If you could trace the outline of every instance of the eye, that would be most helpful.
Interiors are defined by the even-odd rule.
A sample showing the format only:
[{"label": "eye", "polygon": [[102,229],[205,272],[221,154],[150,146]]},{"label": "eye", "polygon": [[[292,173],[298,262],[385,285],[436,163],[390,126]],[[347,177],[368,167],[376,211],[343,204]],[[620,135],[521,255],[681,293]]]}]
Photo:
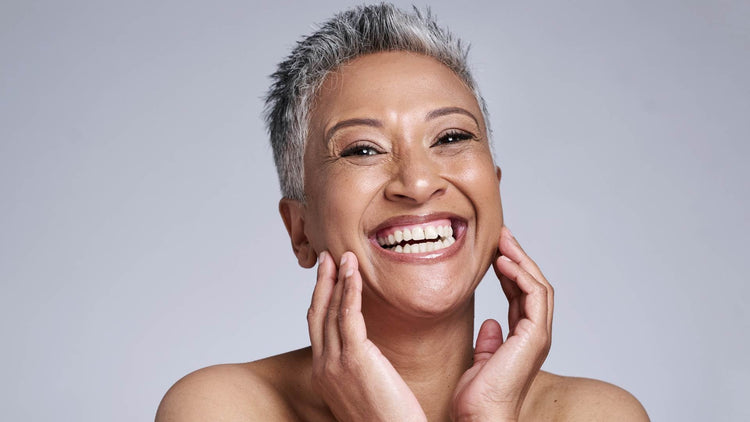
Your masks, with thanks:
[{"label": "eye", "polygon": [[463,141],[468,140],[475,139],[475,136],[467,132],[456,130],[451,130],[441,135],[433,145],[433,146],[454,144]]},{"label": "eye", "polygon": [[340,155],[341,157],[360,156],[371,156],[381,154],[381,152],[373,146],[369,144],[360,143],[351,146],[342,151]]}]

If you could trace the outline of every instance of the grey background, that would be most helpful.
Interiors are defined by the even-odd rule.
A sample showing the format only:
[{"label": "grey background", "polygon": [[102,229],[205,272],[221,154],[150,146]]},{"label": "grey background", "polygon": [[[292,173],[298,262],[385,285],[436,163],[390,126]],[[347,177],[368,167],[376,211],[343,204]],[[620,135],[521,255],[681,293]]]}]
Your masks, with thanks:
[{"label": "grey background", "polygon": [[[305,315],[314,281],[314,273],[297,267],[277,210],[278,186],[260,114],[270,72],[300,36],[350,2],[322,1],[314,3],[220,1],[108,2],[4,1],[0,7],[0,373],[3,420],[150,420],[166,388],[188,372],[210,364],[247,361],[308,345]],[[471,60],[491,112],[500,166],[506,221],[557,289],[554,342],[544,369],[557,373],[605,379],[629,390],[641,400],[654,420],[748,420],[748,336],[748,167],[750,121],[750,3],[746,1],[575,1],[432,2],[439,20],[472,44]],[[478,292],[478,319],[503,316],[506,309],[498,284],[489,276]]]}]

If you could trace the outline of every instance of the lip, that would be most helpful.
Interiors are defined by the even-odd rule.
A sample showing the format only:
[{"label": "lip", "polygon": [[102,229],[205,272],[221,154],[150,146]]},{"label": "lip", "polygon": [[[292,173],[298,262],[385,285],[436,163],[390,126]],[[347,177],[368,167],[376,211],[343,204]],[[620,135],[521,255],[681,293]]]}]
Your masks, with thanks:
[{"label": "lip", "polygon": [[[463,218],[451,213],[444,212],[422,215],[406,215],[393,217],[386,220],[371,231],[368,237],[374,249],[389,259],[403,262],[416,263],[432,263],[446,259],[453,255],[460,249],[464,242],[465,234],[467,227],[467,221]],[[401,253],[393,252],[380,246],[377,241],[376,234],[380,231],[389,227],[396,226],[402,226],[426,223],[444,219],[450,219],[454,234],[455,242],[449,247],[436,251],[420,253]]]}]

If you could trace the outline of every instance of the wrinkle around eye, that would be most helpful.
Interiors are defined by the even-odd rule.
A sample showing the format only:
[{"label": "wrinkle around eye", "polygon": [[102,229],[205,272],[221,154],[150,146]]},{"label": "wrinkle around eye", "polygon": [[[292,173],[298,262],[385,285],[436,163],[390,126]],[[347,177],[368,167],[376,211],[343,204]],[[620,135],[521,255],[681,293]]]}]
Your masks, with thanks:
[{"label": "wrinkle around eye", "polygon": [[453,127],[442,131],[435,137],[430,147],[437,154],[443,156],[455,156],[473,150],[483,144],[483,138],[471,131],[466,129]]},{"label": "wrinkle around eye", "polygon": [[389,154],[378,147],[368,142],[361,143],[355,142],[350,145],[340,150],[334,146],[329,149],[323,160],[325,165],[340,165],[369,166],[381,163]]}]

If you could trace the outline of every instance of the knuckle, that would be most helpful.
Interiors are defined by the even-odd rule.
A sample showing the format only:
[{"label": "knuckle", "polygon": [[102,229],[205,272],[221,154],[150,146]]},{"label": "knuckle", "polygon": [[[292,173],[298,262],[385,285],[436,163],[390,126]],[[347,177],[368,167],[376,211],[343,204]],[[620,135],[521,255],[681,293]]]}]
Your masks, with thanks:
[{"label": "knuckle", "polygon": [[318,314],[317,310],[314,306],[310,306],[308,309],[307,314],[307,320],[310,321],[314,319],[315,319]]},{"label": "knuckle", "polygon": [[343,310],[337,314],[337,320],[340,324],[345,322],[346,318],[345,314],[346,312],[345,308],[344,310]]},{"label": "knuckle", "polygon": [[313,372],[314,378],[323,383],[327,381],[336,379],[340,371],[339,366],[330,361],[326,360],[320,364]]},{"label": "knuckle", "polygon": [[357,368],[359,364],[359,360],[354,358],[351,353],[342,353],[340,358],[340,362],[341,368],[347,372],[351,372]]},{"label": "knuckle", "polygon": [[540,282],[537,281],[534,286],[534,293],[535,293],[542,296],[546,296],[548,292],[548,290],[546,286]]},{"label": "knuckle", "polygon": [[548,336],[547,338],[542,338],[538,340],[535,345],[536,349],[540,352],[537,354],[544,356],[548,355],[551,348],[551,342]]},{"label": "knuckle", "polygon": [[336,326],[340,325],[339,324],[339,321],[338,312],[331,312],[330,310],[326,317],[325,324],[325,325],[330,328],[327,329],[332,329],[337,330]]},{"label": "knuckle", "polygon": [[339,322],[344,322],[348,319],[351,314],[351,309],[347,307],[342,307],[338,312],[337,317]]},{"label": "knuckle", "polygon": [[329,320],[336,319],[338,316],[339,312],[338,308],[334,307],[329,307],[327,310],[327,317]]},{"label": "knuckle", "polygon": [[544,351],[544,350],[548,350],[549,346],[548,336],[546,334],[540,334],[532,336],[529,341],[533,349]]},{"label": "knuckle", "polygon": [[353,283],[349,283],[345,286],[344,291],[344,295],[348,296],[352,295],[356,295],[360,294],[360,288]]},{"label": "knuckle", "polygon": [[493,385],[488,388],[480,393],[480,396],[484,402],[499,405],[507,405],[513,402],[508,396],[507,391],[504,391],[500,386]]},{"label": "knuckle", "polygon": [[326,365],[326,369],[325,373],[326,379],[330,379],[334,380],[338,378],[338,377],[341,372],[341,368],[337,365],[333,364]]},{"label": "knuckle", "polygon": [[542,350],[545,354],[548,353],[551,347],[551,334],[546,326],[539,330],[537,335],[533,336],[532,341],[534,345],[537,349]]}]

